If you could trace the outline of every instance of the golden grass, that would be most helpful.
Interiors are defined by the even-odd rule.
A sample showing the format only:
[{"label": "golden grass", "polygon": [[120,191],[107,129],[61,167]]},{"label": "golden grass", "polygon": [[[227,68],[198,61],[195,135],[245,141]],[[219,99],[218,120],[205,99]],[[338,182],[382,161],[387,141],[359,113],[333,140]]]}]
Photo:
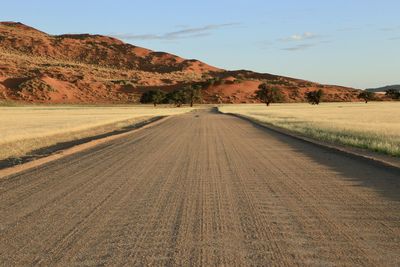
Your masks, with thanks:
[{"label": "golden grass", "polygon": [[251,118],[260,122],[280,127],[314,138],[325,141],[358,147],[395,156],[400,156],[400,102],[371,102],[367,104],[358,102],[359,103],[323,103],[317,106],[313,106],[308,104],[273,104],[269,107],[260,104],[250,105],[224,105],[219,108],[221,112],[228,113],[235,113]]},{"label": "golden grass", "polygon": [[12,157],[20,157],[28,154],[32,151],[41,148],[49,146],[62,142],[71,141],[112,131],[157,116],[162,116],[180,114],[194,110],[188,107],[178,108],[143,106],[44,106],[30,106],[0,107],[0,160]]}]

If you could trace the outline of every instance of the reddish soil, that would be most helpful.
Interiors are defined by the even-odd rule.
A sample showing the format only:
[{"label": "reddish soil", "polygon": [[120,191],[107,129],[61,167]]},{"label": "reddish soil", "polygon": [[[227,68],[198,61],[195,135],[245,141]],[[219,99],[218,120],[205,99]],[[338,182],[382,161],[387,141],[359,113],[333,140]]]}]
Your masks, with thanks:
[{"label": "reddish soil", "polygon": [[285,102],[299,102],[304,101],[304,93],[309,90],[324,89],[326,101],[357,101],[358,90],[351,88],[319,84],[302,80],[268,74],[262,74],[244,70],[236,71],[227,71],[206,64],[197,60],[189,60],[163,52],[157,52],[122,42],[114,38],[100,35],[78,34],[50,35],[20,23],[12,22],[0,22],[0,99],[16,101],[46,103],[133,103],[138,101],[142,93],[155,88],[167,91],[175,90],[185,85],[194,83],[203,85],[203,103],[249,103],[258,102],[254,98],[254,92],[260,83],[264,82],[282,89],[285,95]]}]

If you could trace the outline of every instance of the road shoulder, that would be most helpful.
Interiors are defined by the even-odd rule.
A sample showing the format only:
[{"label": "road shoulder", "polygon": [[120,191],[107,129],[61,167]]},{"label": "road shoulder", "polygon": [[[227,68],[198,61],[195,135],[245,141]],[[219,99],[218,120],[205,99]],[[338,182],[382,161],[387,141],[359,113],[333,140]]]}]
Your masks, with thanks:
[{"label": "road shoulder", "polygon": [[264,128],[290,137],[328,149],[334,151],[347,154],[349,156],[356,157],[365,160],[369,161],[372,163],[383,165],[383,166],[393,168],[400,169],[400,158],[393,157],[375,152],[364,149],[347,146],[328,142],[319,140],[302,135],[267,123],[261,122],[257,120],[243,115],[232,113],[223,113],[219,111],[222,114],[232,116],[248,121],[256,126]]},{"label": "road shoulder", "polygon": [[96,146],[128,135],[138,131],[158,124],[168,119],[170,116],[157,116],[134,124],[124,129],[114,131],[91,137],[64,143],[55,147],[45,154],[41,155],[37,155],[33,158],[26,158],[23,163],[11,165],[0,169],[0,179],[10,175],[16,174],[20,172],[40,166],[46,163],[60,159],[66,156],[70,155],[92,148]]}]

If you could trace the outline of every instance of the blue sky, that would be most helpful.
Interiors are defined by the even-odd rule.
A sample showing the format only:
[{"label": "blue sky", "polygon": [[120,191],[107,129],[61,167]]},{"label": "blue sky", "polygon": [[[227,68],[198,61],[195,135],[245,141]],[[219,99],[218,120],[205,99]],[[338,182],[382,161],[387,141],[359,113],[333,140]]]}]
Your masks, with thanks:
[{"label": "blue sky", "polygon": [[227,69],[246,69],[306,79],[318,82],[351,86],[361,88],[400,83],[400,0],[342,0],[328,1],[305,0],[259,1],[253,0],[241,1],[213,0],[192,1],[164,0],[131,1],[117,0],[109,1],[95,0],[43,1],[20,0],[2,2],[0,10],[0,21],[19,21],[51,34],[74,33],[93,33],[115,36],[127,42],[154,50],[170,52],[186,58],[195,58],[216,66]]}]

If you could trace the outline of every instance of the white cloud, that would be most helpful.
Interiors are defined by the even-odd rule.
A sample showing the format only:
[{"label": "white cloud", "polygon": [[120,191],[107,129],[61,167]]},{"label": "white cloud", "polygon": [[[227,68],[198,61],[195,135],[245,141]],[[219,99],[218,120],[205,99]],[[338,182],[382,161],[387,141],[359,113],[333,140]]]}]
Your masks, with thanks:
[{"label": "white cloud", "polygon": [[[211,34],[212,31],[223,28],[239,25],[239,23],[226,23],[224,24],[211,24],[199,27],[187,28],[175,31],[168,32],[163,34],[143,34],[139,35],[127,33],[109,34],[113,37],[122,39],[135,40],[173,40],[187,38],[193,38],[206,36]],[[184,25],[179,25],[182,26]]]},{"label": "white cloud", "polygon": [[303,50],[307,49],[316,45],[317,44],[313,44],[309,43],[311,44],[300,44],[295,46],[284,48],[282,48],[282,50],[291,51],[296,51]]},{"label": "white cloud", "polygon": [[282,38],[277,39],[276,42],[283,43],[290,43],[291,45],[286,47],[280,48],[281,50],[290,51],[296,51],[305,50],[312,47],[325,43],[331,43],[331,41],[326,39],[326,36],[307,31],[301,34],[294,34],[288,37]]},{"label": "white cloud", "polygon": [[278,39],[280,40],[278,41],[286,42],[297,41],[301,41],[313,39],[319,38],[320,36],[314,33],[310,32],[305,32],[302,34],[295,34],[288,37]]}]

